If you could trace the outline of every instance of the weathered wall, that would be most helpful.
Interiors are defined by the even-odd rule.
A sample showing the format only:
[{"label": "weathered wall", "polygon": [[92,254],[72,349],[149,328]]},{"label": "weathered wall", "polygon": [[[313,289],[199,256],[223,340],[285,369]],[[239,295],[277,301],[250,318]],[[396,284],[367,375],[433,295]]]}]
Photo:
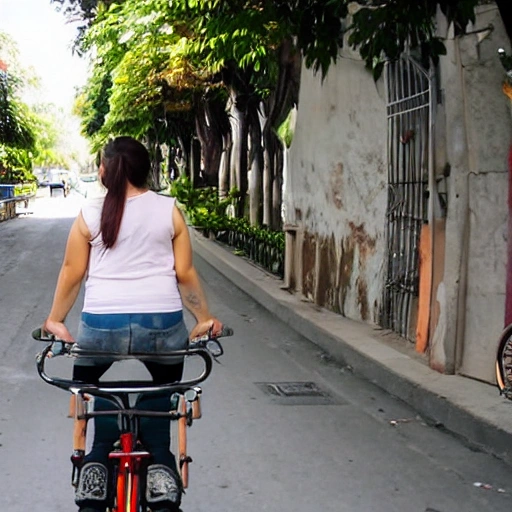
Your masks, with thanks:
[{"label": "weathered wall", "polygon": [[385,92],[377,86],[356,55],[346,52],[330,70],[324,83],[310,71],[303,69],[296,129],[289,157],[285,196],[285,222],[299,225],[303,235],[301,275],[298,280],[303,294],[316,303],[354,319],[377,323],[382,293],[385,247],[384,229],[387,194],[386,144],[387,134]]},{"label": "weathered wall", "polygon": [[437,161],[439,167],[449,164],[450,174],[446,181],[448,204],[446,223],[446,246],[444,279],[437,293],[437,303],[444,309],[443,320],[434,331],[431,355],[432,365],[448,371],[454,370],[475,378],[494,382],[494,361],[498,337],[503,327],[505,299],[507,236],[506,228],[508,216],[507,199],[508,188],[507,159],[508,149],[512,139],[512,126],[508,101],[501,91],[504,73],[497,56],[497,48],[510,46],[496,5],[480,6],[474,29],[482,29],[492,24],[493,29],[490,33],[480,32],[454,40],[452,34],[448,31],[447,56],[441,59],[441,85],[443,94],[436,126],[438,136]]}]

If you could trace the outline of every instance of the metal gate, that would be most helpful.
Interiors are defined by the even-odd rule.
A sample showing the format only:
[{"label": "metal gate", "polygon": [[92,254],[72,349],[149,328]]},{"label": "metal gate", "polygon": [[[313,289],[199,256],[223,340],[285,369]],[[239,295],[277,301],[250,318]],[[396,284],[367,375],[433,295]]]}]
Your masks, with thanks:
[{"label": "metal gate", "polygon": [[394,331],[411,341],[415,339],[415,334],[419,281],[419,243],[422,224],[427,221],[428,185],[432,157],[430,149],[432,134],[431,120],[432,80],[428,73],[411,57],[405,57],[395,62],[388,63],[386,71],[388,135],[388,195],[386,232],[387,240],[387,270],[381,314],[381,325]]}]

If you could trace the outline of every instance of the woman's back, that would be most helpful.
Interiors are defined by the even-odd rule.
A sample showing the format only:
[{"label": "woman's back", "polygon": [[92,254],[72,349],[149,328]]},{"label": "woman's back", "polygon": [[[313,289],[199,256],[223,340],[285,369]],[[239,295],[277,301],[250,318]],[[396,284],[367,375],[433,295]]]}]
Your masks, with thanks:
[{"label": "woman's back", "polygon": [[159,195],[151,191],[147,191],[142,194],[127,198],[116,242],[112,248],[105,250],[100,233],[100,223],[103,200],[94,200],[83,206],[82,215],[91,235],[91,248],[83,312],[93,313],[133,313],[178,311],[182,309],[182,305],[176,279],[173,248],[174,227],[172,217],[175,199]]}]

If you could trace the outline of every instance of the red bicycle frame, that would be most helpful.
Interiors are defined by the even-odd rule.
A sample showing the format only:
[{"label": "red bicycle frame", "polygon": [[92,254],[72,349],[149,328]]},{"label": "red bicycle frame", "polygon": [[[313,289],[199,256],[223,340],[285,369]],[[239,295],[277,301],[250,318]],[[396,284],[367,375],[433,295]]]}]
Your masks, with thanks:
[{"label": "red bicycle frame", "polygon": [[110,453],[109,458],[114,459],[118,459],[118,470],[116,486],[116,504],[112,512],[139,512],[138,508],[140,504],[140,477],[143,460],[150,457],[150,453],[146,451],[135,450],[135,439],[133,433],[127,432],[120,435],[121,451],[115,451]]}]

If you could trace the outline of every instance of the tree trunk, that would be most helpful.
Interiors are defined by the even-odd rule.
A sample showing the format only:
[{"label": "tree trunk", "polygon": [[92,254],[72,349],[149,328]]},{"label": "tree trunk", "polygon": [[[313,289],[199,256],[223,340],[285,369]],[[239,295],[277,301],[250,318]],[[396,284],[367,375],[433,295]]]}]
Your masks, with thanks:
[{"label": "tree trunk", "polygon": [[276,136],[276,142],[279,146],[279,150],[275,153],[275,161],[274,174],[272,198],[272,218],[270,226],[273,230],[278,231],[282,229],[282,201],[283,179],[284,155],[284,147],[281,141]]},{"label": "tree trunk", "polygon": [[180,171],[180,176],[191,176],[190,168],[190,164],[191,156],[190,157],[191,146],[188,142],[181,137],[179,137],[180,154],[178,166]]},{"label": "tree trunk", "polygon": [[190,176],[193,187],[196,188],[202,185],[200,173],[201,169],[201,146],[199,140],[195,137],[191,137],[190,163]]},{"label": "tree trunk", "polygon": [[248,118],[246,110],[246,101],[232,89],[230,93],[231,98],[230,119],[233,137],[233,142],[231,158],[231,186],[237,187],[240,195],[237,207],[237,217],[242,218],[245,213],[245,204],[248,185],[247,181],[248,161]]},{"label": "tree trunk", "polygon": [[230,189],[230,167],[232,148],[232,140],[231,133],[229,130],[223,137],[223,151],[221,157],[219,172],[219,197],[224,198],[228,196]]},{"label": "tree trunk", "polygon": [[163,160],[161,149],[159,144],[155,142],[154,147],[154,158],[152,168],[152,174],[153,186],[155,190],[159,191],[161,188],[161,164]]},{"label": "tree trunk", "polygon": [[219,180],[219,171],[223,148],[223,136],[224,132],[229,130],[229,123],[225,110],[225,106],[217,97],[210,97],[201,102],[196,117],[196,131],[201,143],[202,158],[203,164],[203,178],[206,185],[213,186],[218,186]]},{"label": "tree trunk", "polygon": [[272,141],[271,132],[267,129],[263,133],[264,147],[264,159],[263,182],[263,224],[269,227],[272,223],[272,209],[273,199],[272,199],[274,175],[274,165],[275,161]]},{"label": "tree trunk", "polygon": [[260,121],[257,107],[250,108],[250,145],[249,160],[251,169],[249,183],[249,217],[251,225],[261,225],[263,214],[262,204],[263,194],[263,171],[264,163],[263,158],[262,135]]},{"label": "tree trunk", "polygon": [[265,102],[266,121],[263,130],[263,142],[265,155],[264,182],[264,216],[263,223],[272,227],[281,226],[282,222],[281,217],[282,185],[283,181],[283,146],[277,135],[278,128],[286,119],[293,106],[298,104],[298,94],[300,82],[300,54],[294,46],[291,40],[284,40],[280,47],[278,60],[279,66],[278,78],[275,90]]},{"label": "tree trunk", "polygon": [[167,160],[168,178],[171,182],[178,177],[180,173],[179,155],[180,153],[179,148],[174,146],[169,148]]}]

